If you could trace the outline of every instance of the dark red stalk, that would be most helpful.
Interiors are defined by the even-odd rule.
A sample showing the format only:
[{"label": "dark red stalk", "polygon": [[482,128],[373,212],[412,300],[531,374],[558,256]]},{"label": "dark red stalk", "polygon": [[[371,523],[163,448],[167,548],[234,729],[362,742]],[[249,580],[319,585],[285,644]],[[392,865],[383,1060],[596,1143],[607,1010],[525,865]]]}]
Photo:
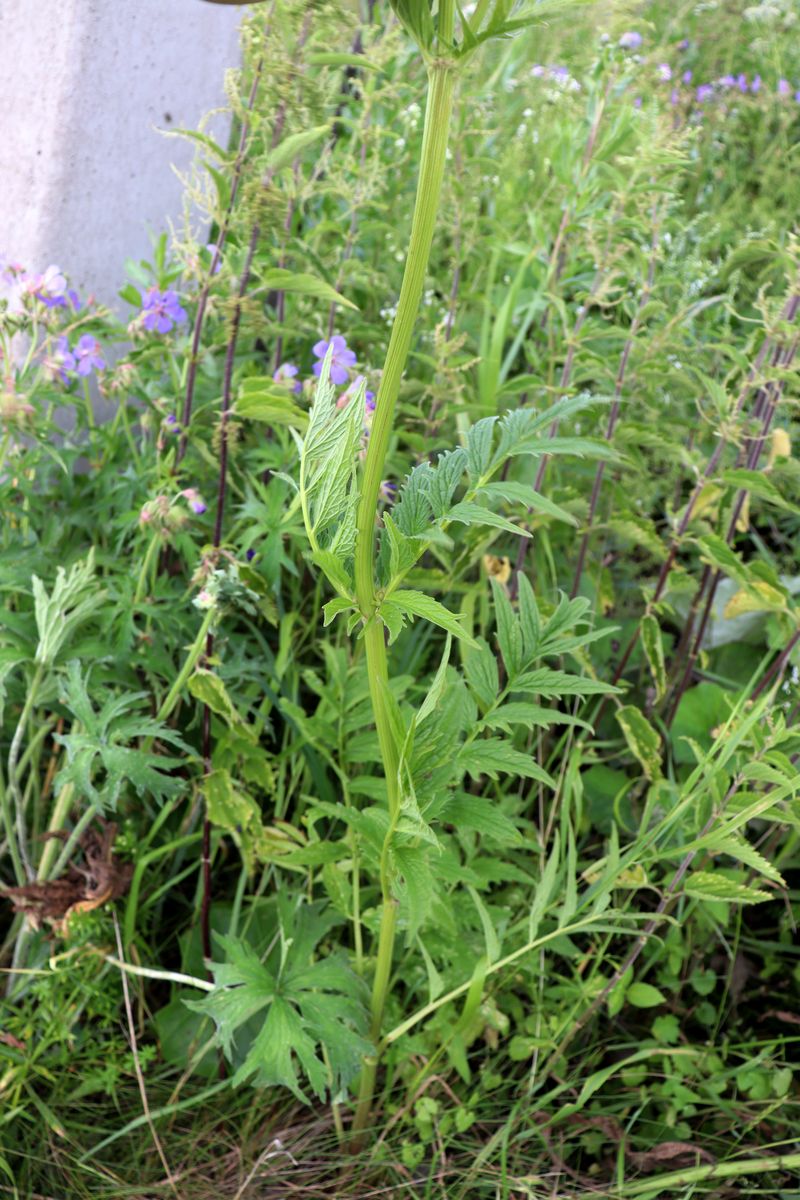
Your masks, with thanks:
[{"label": "dark red stalk", "polygon": [[[191,418],[202,335],[208,300],[215,273],[218,267],[238,194],[247,149],[250,127],[248,119],[242,121],[238,148],[231,178],[231,190],[228,205],[219,228],[208,274],[199,295],[194,324],[181,423],[181,434],[176,455],[175,466],[179,465],[187,450],[189,425]],[[246,108],[248,113],[252,113],[263,68],[263,57],[257,62]],[[264,35],[269,36],[269,24]]]},{"label": "dark red stalk", "polygon": [[[722,436],[719,440],[692,492],[669,547],[667,555],[661,567],[649,608],[655,606],[662,597],[681,542],[687,530],[703,488],[714,475],[728,443],[727,437]],[[762,345],[737,398],[733,413],[734,417],[739,415],[773,345],[772,339],[767,337]],[[619,681],[640,636],[640,626],[636,627],[616,667],[611,681],[615,684]],[[781,313],[781,320],[793,320],[800,304],[800,295],[792,295]],[[763,389],[759,389],[754,410],[758,408]]]},{"label": "dark red stalk", "polygon": [[[252,228],[246,261],[241,273],[226,349],[220,427],[218,487],[214,529],[212,562],[216,563],[221,545],[228,477],[229,438],[228,429],[233,400],[233,377],[243,304],[250,281],[253,261],[261,233],[260,225],[256,223]],[[212,893],[210,848],[211,850],[211,826],[206,812],[203,819],[202,865],[201,940],[205,958],[210,957],[210,916]],[[212,770],[211,730],[211,714],[208,706],[203,706],[202,751],[205,778]],[[285,99],[279,108],[271,141],[273,148],[277,145],[285,122],[287,103]],[[307,15],[295,49],[298,54],[307,38],[310,19]],[[206,657],[211,658],[214,646],[214,635],[209,632],[206,641]],[[272,182],[273,171],[266,171],[262,186],[267,189]]]},{"label": "dark red stalk", "polygon": [[[756,470],[779,401],[783,391],[783,383],[779,380],[768,382],[765,388],[760,390],[753,413],[762,417],[761,433],[746,441],[738,458],[750,470]],[[714,570],[709,579],[708,572],[704,573],[704,582],[708,579],[708,590],[699,627],[697,631],[679,683],[675,691],[669,711],[665,719],[667,726],[671,725],[682,697],[691,679],[710,617],[716,593],[722,574],[719,570]],[[740,489],[736,495],[725,538],[729,545],[733,542],[737,525],[747,497],[747,489]],[[795,340],[782,355],[780,348],[775,353],[773,365],[788,367],[793,360],[799,342]],[[797,302],[792,316],[800,303],[800,297],[796,297]]]},{"label": "dark red stalk", "polygon": [[[603,278],[602,273],[598,270],[583,310],[576,321],[561,374],[560,389],[562,395],[569,386],[577,339],[589,309],[592,300],[597,293]],[[548,288],[555,287],[559,282],[564,266],[563,244],[572,211],[565,206],[551,253],[548,268]],[[583,155],[578,182],[580,186],[593,157],[600,126],[605,107],[615,81],[611,78],[592,122]],[[518,586],[518,574],[523,571],[529,538],[520,538],[514,570],[508,586],[509,594],[512,600],[516,597]],[[539,491],[549,457],[545,455],[540,461],[533,490]],[[549,437],[555,437],[560,423],[553,421],[549,431]],[[546,326],[547,316],[546,312],[542,324],[542,329]]]},{"label": "dark red stalk", "polygon": [[756,700],[762,693],[774,678],[778,678],[782,675],[791,654],[800,639],[800,630],[796,630],[792,636],[785,648],[775,659],[751,694],[750,700]]},{"label": "dark red stalk", "polygon": [[[562,397],[569,389],[578,336],[586,319],[591,302],[599,289],[603,276],[598,272],[594,279],[590,293],[575,324],[570,340],[559,383],[559,392]],[[509,584],[509,594],[514,600],[518,589],[518,575],[523,571],[529,538],[520,536],[516,561],[513,574]],[[540,461],[533,490],[539,492],[550,455],[544,454]],[[556,419],[551,425],[547,435],[551,438],[555,437],[560,423]]]},{"label": "dark red stalk", "polygon": [[[622,392],[626,376],[628,363],[641,321],[641,316],[651,296],[655,272],[655,263],[658,246],[658,227],[655,211],[653,215],[654,224],[648,272],[621,356],[615,384],[615,389],[606,431],[605,440],[610,444],[613,439],[619,412]],[[578,594],[591,532],[599,501],[606,463],[600,459],[597,465],[590,501],[587,526],[580,546],[571,593],[572,599]]]}]

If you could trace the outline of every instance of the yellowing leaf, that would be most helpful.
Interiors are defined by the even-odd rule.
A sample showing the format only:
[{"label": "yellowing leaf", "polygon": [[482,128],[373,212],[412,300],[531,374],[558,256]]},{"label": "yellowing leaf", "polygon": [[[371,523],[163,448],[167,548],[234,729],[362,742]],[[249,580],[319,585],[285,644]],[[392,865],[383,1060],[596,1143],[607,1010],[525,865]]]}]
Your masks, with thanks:
[{"label": "yellowing leaf", "polygon": [[764,581],[754,579],[747,589],[741,589],[732,596],[725,608],[723,614],[725,618],[737,617],[745,613],[772,610],[784,611],[785,601],[781,593]]},{"label": "yellowing leaf", "polygon": [[661,738],[657,731],[637,708],[629,705],[621,707],[617,712],[616,718],[630,749],[640,764],[647,778],[653,780],[661,777]]},{"label": "yellowing leaf", "polygon": [[767,469],[773,466],[777,458],[791,458],[791,442],[789,434],[785,429],[777,428],[772,431],[767,465]]},{"label": "yellowing leaf", "polygon": [[701,899],[714,900],[743,903],[757,903],[772,899],[772,895],[766,891],[741,884],[730,878],[713,872],[697,871],[690,873],[684,885],[685,894]]},{"label": "yellowing leaf", "polygon": [[735,527],[738,532],[747,532],[750,520],[750,496],[748,492],[744,497],[742,505],[739,514],[737,518]]},{"label": "yellowing leaf", "polygon": [[505,585],[508,581],[511,575],[511,565],[509,557],[505,556],[500,557],[488,554],[483,556],[482,562],[487,575],[491,578],[495,578],[499,583]]}]

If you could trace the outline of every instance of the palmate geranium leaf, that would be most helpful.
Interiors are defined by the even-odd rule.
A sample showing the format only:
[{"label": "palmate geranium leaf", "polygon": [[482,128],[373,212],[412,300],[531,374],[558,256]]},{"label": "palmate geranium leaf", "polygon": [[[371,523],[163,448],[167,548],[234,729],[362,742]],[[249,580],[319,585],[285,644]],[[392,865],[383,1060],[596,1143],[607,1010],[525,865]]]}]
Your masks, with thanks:
[{"label": "palmate geranium leaf", "polygon": [[296,910],[283,900],[280,904],[280,943],[263,963],[251,945],[237,937],[219,937],[217,941],[224,960],[211,962],[215,988],[202,1000],[187,1002],[190,1008],[214,1019],[220,1044],[227,1057],[235,1062],[237,1037],[251,1019],[263,1013],[263,1022],[233,1077],[234,1085],[249,1080],[257,1087],[284,1085],[301,1101],[309,1102],[301,1084],[305,1079],[318,1099],[323,1100],[328,1090],[334,1096],[344,1089],[361,1070],[364,1056],[375,1052],[373,1044],[365,1037],[367,1018],[363,985],[342,957],[332,955],[315,961],[311,958],[320,939],[340,918],[319,904],[304,904]]},{"label": "palmate geranium leaf", "polygon": [[88,694],[87,681],[81,674],[79,662],[73,661],[68,664],[63,701],[82,727],[71,734],[56,734],[54,739],[66,749],[66,763],[56,779],[57,787],[72,782],[78,794],[100,809],[115,807],[125,783],[130,784],[138,794],[164,798],[177,794],[185,785],[183,780],[169,774],[172,770],[185,765],[185,759],[154,753],[138,743],[157,739],[188,755],[190,749],[172,729],[142,714],[141,710],[146,697],[141,693],[111,695],[97,711]]}]

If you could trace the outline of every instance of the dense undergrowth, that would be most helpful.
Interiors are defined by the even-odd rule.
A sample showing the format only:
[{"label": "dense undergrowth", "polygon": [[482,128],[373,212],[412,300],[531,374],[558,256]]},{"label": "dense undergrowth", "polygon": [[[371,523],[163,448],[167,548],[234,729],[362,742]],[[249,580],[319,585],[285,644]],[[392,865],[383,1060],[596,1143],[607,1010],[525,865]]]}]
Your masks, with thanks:
[{"label": "dense undergrowth", "polygon": [[[352,569],[357,495],[385,394],[378,390],[404,269],[424,123],[425,62],[383,5],[362,21],[353,7],[282,2],[253,8],[244,28],[244,68],[228,80],[235,125],[228,149],[195,132],[199,161],[186,195],[210,217],[157,242],[151,262],[128,264],[128,325],[71,292],[59,271],[4,261],[0,689],[2,701],[3,1001],[0,1011],[0,1192],[13,1196],[454,1197],[797,1195],[798,888],[798,556],[796,179],[800,105],[800,42],[793,4],[591,4],[481,47],[459,73],[441,205],[379,493],[374,591],[366,608]],[[348,1134],[365,1060],[377,1059],[377,1090],[356,1155]],[[363,619],[388,645],[388,683],[369,677]],[[374,705],[387,723],[391,766],[375,728]],[[374,999],[381,961],[387,968],[385,1008]]]}]

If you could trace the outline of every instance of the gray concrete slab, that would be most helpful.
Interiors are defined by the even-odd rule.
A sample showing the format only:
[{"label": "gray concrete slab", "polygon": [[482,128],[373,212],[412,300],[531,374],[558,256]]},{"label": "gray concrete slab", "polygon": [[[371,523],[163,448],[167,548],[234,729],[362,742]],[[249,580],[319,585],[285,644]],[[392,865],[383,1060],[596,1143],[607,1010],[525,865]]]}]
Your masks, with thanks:
[{"label": "gray concrete slab", "polygon": [[[29,271],[41,272],[57,263],[81,294],[93,293],[101,302],[117,306],[116,292],[123,281],[123,260],[149,256],[151,231],[160,232],[182,212],[182,187],[172,167],[187,168],[195,151],[190,143],[161,135],[157,129],[195,128],[205,113],[224,104],[224,72],[239,62],[238,28],[244,9],[185,0],[0,0],[0,254],[22,263]],[[226,141],[228,116],[220,113],[207,129],[217,140]]]}]

